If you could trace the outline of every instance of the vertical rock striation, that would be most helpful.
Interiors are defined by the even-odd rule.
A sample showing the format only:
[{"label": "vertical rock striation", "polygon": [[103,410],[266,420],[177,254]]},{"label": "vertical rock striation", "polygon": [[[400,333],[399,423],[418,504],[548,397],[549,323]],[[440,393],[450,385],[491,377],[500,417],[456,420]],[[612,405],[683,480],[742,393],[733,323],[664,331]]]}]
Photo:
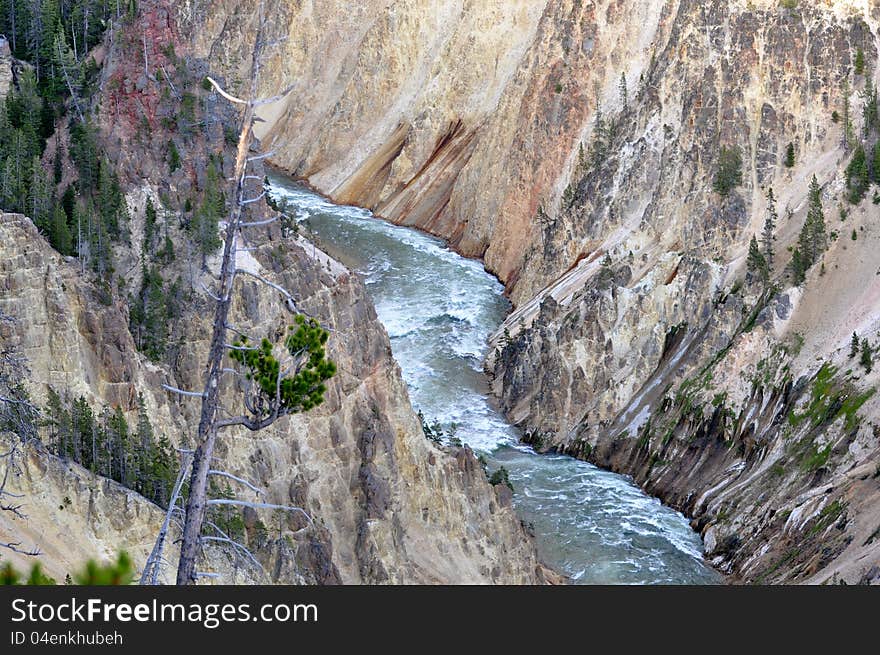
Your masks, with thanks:
[{"label": "vertical rock striation", "polygon": [[[265,112],[264,138],[276,151],[274,162],[339,200],[365,205],[389,219],[440,234],[465,255],[479,256],[505,283],[517,309],[497,333],[486,365],[503,408],[539,449],[558,449],[635,476],[645,487],[692,516],[716,565],[749,581],[878,581],[878,461],[876,378],[847,356],[853,331],[875,345],[878,337],[876,211],[869,203],[840,212],[846,197],[843,170],[862,131],[862,92],[876,76],[880,7],[866,0],[782,3],[771,0],[634,2],[559,0],[529,3],[393,2],[375,0],[349,11],[337,3],[282,3],[273,22],[279,35],[290,37],[267,67],[266,88],[297,84],[295,94]],[[207,13],[204,2],[181,3],[181,21],[201,27],[194,49],[217,57],[234,78],[248,44],[245,4],[226,0]],[[807,186],[814,174],[820,183],[831,246],[800,286],[792,286],[790,257],[806,215]],[[778,203],[773,279],[778,291],[768,292],[744,269],[749,239],[761,231],[771,186]],[[743,180],[723,197],[712,188],[722,147],[740,150]],[[848,140],[842,118],[846,104],[854,127]],[[783,164],[789,142],[796,154],[793,168]],[[867,64],[863,72],[854,70],[858,52]]]}]

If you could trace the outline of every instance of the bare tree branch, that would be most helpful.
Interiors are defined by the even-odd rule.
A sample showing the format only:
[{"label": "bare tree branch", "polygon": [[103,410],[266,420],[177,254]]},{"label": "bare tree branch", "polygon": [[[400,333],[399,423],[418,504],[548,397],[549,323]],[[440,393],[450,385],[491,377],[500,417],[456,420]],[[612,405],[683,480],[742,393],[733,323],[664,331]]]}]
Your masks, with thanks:
[{"label": "bare tree branch", "polygon": [[212,85],[217,93],[231,102],[237,104],[248,105],[249,102],[233,96],[227,92],[211,77],[207,76],[206,78]]},{"label": "bare tree branch", "polygon": [[240,274],[247,275],[254,278],[281,293],[287,301],[289,310],[295,313],[299,310],[296,309],[296,302],[291,294],[286,289],[258,274],[247,270],[248,269],[236,269],[235,272],[236,275]]},{"label": "bare tree branch", "polygon": [[279,101],[289,94],[294,90],[297,85],[296,84],[292,84],[280,93],[274,96],[257,100],[256,100],[251,103],[253,107],[257,107],[267,105]]},{"label": "bare tree branch", "polygon": [[236,476],[224,471],[218,470],[209,470],[208,474],[228,478],[240,483],[252,490],[259,496],[265,495],[265,492],[251,483],[244,479]]},{"label": "bare tree branch", "polygon": [[177,503],[193,457],[193,451],[181,451],[184,455],[181,459],[180,469],[171,496],[163,523],[156,541],[144,567],[140,581],[141,585],[149,584],[158,585],[158,579],[161,569],[161,563],[164,559],[163,554],[164,546],[171,520],[175,510],[180,510]]},{"label": "bare tree branch", "polygon": [[277,151],[273,150],[250,157],[248,157],[247,162],[249,163],[269,158],[275,155]]},{"label": "bare tree branch", "polygon": [[204,397],[206,393],[200,392],[186,391],[163,383],[162,387],[166,390],[180,395],[194,397]]},{"label": "bare tree branch", "polygon": [[271,224],[279,220],[280,216],[274,216],[274,217],[260,221],[256,221],[244,222],[239,225],[243,228],[250,227],[256,227]]},{"label": "bare tree branch", "polygon": [[204,283],[205,282],[200,282],[200,285],[204,292],[213,300],[217,302],[221,302],[223,300],[219,296],[215,295]]},{"label": "bare tree branch", "polygon": [[255,509],[268,509],[283,510],[293,512],[299,512],[308,520],[310,524],[314,524],[312,518],[306,511],[299,507],[267,503],[253,502],[234,499],[219,498],[207,500],[208,506],[231,505],[245,507]]},{"label": "bare tree branch", "polygon": [[[264,189],[259,195],[253,198],[245,199],[241,199],[239,202],[244,205],[250,204],[261,201],[266,197],[267,193]],[[239,225],[247,225],[247,223],[242,223]]]},{"label": "bare tree branch", "polygon": [[0,547],[8,549],[16,553],[25,555],[30,556],[38,556],[42,554],[40,550],[35,546],[34,548],[27,550],[19,548],[22,542],[0,542]]}]

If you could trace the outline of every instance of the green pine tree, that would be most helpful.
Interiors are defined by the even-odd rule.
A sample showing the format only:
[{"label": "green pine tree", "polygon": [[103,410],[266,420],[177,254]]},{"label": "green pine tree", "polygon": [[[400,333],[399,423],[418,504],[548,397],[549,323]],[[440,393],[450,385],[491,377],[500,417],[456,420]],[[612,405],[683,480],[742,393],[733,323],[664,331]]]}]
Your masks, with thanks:
[{"label": "green pine tree", "polygon": [[761,252],[756,238],[753,234],[750,243],[747,261],[747,270],[758,277],[765,285],[769,279],[769,269],[765,257]]},{"label": "green pine tree", "polygon": [[181,167],[181,159],[180,154],[174,141],[169,139],[168,149],[169,167],[169,172],[173,173]]},{"label": "green pine tree", "polygon": [[157,213],[151,198],[149,196],[146,201],[145,212],[144,232],[142,248],[142,256],[145,258],[151,258],[153,250],[153,243],[155,239],[156,231]]},{"label": "green pine tree", "polygon": [[821,188],[815,175],[811,179],[809,190],[809,205],[808,214],[798,240],[798,247],[803,258],[804,270],[808,269],[817,261],[819,256],[827,248],[827,239],[824,215],[821,198]]},{"label": "green pine tree", "polygon": [[785,167],[790,168],[794,167],[795,163],[795,150],[793,142],[789,142],[786,148],[786,153],[785,157],[784,162]]},{"label": "green pine tree", "polygon": [[205,186],[202,203],[196,211],[188,224],[188,231],[202,257],[202,265],[204,266],[207,255],[217,250],[221,244],[218,229],[218,222],[225,213],[225,200],[220,181],[220,173],[212,160],[207,167]]},{"label": "green pine tree", "polygon": [[793,252],[791,263],[793,281],[795,285],[801,285],[805,280],[807,267],[805,264],[804,256],[799,248],[795,248]]},{"label": "green pine tree", "polygon": [[876,184],[880,185],[880,139],[875,144],[872,151],[872,164],[871,168],[872,176],[872,181]]},{"label": "green pine tree", "polygon": [[870,177],[869,173],[866,153],[863,146],[860,143],[856,148],[852,158],[845,171],[846,182],[848,191],[848,201],[853,204],[858,204],[864,199],[870,184]]},{"label": "green pine tree", "polygon": [[776,201],[772,187],[769,187],[767,195],[767,213],[764,224],[761,237],[761,253],[765,260],[768,272],[772,271],[774,256],[774,250],[773,243],[775,239],[774,234],[778,216],[776,208]]},{"label": "green pine tree", "polygon": [[859,353],[860,347],[860,343],[859,338],[855,330],[852,335],[851,342],[851,347],[849,355],[850,358],[854,358]]},{"label": "green pine tree", "polygon": [[843,113],[842,117],[843,125],[843,146],[848,150],[853,142],[854,138],[850,104],[850,88],[848,79],[845,79],[842,92],[843,98]]},{"label": "green pine tree", "polygon": [[52,219],[48,237],[53,248],[63,255],[69,255],[73,254],[73,242],[72,237],[67,220],[67,216],[60,204],[56,204],[52,213]]},{"label": "green pine tree", "polygon": [[872,370],[873,361],[872,360],[872,351],[867,339],[866,338],[862,340],[860,362],[861,366],[865,368],[866,373],[870,373]]},{"label": "green pine tree", "polygon": [[863,112],[864,133],[866,137],[870,135],[872,131],[880,126],[880,113],[878,113],[878,100],[877,91],[869,77],[866,82],[862,95],[864,103]]},{"label": "green pine tree", "polygon": [[167,345],[167,338],[169,327],[169,304],[166,297],[163,278],[157,268],[144,265],[142,269],[142,280],[140,290],[137,296],[129,300],[130,331],[134,336],[137,347],[152,361],[159,361],[164,356]]},{"label": "green pine tree", "polygon": [[163,249],[161,255],[161,261],[166,264],[172,263],[175,259],[175,253],[173,243],[170,237],[166,233],[164,240],[164,244]]},{"label": "green pine tree", "polygon": [[742,184],[742,157],[741,152],[738,146],[728,147],[722,146],[719,154],[716,173],[713,182],[713,187],[714,191],[723,197],[728,195],[732,190]]}]

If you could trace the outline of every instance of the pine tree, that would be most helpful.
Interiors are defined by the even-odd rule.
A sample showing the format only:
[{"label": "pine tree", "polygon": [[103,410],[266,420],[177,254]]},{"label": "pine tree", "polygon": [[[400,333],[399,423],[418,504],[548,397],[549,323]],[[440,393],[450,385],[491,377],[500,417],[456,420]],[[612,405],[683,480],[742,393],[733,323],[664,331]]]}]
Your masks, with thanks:
[{"label": "pine tree", "polygon": [[578,174],[582,174],[586,171],[588,163],[586,157],[583,143],[582,142],[579,144],[578,157],[578,161],[577,170]]},{"label": "pine tree", "polygon": [[739,147],[735,146],[729,148],[722,146],[719,154],[716,173],[713,182],[713,188],[717,193],[723,197],[727,196],[734,188],[742,185],[742,156]]},{"label": "pine tree", "polygon": [[747,270],[751,273],[756,274],[765,285],[769,279],[769,270],[766,260],[760,250],[757,240],[753,234],[750,242],[747,260]]},{"label": "pine tree", "polygon": [[794,167],[795,163],[795,150],[793,142],[789,142],[786,149],[786,153],[785,157],[784,162],[785,167],[790,168]]},{"label": "pine tree", "polygon": [[802,284],[805,280],[808,267],[806,263],[805,257],[799,247],[794,249],[791,264],[793,281],[796,286]]},{"label": "pine tree", "polygon": [[872,181],[876,184],[880,184],[880,140],[878,140],[873,147],[872,156],[872,164],[871,168],[872,176]]},{"label": "pine tree", "polygon": [[860,342],[857,333],[854,331],[852,335],[851,342],[851,347],[849,355],[850,358],[854,358],[859,353],[860,347]]},{"label": "pine tree", "polygon": [[815,175],[812,176],[809,191],[809,208],[805,226],[807,233],[806,248],[802,250],[807,258],[808,267],[817,261],[818,257],[827,247],[827,239],[824,215],[821,198],[821,188]]},{"label": "pine tree", "polygon": [[206,173],[206,180],[202,203],[188,224],[188,231],[195,242],[202,257],[202,265],[204,267],[207,255],[215,251],[221,244],[218,232],[218,222],[225,210],[225,201],[220,184],[220,176],[215,164],[212,160],[208,166]]},{"label": "pine tree", "polygon": [[778,217],[776,207],[776,201],[772,187],[769,187],[767,195],[767,215],[765,220],[761,237],[761,252],[767,265],[768,273],[773,270],[774,252],[773,242],[775,238],[774,234]]},{"label": "pine tree", "polygon": [[848,150],[854,139],[852,121],[850,107],[850,88],[848,79],[844,81],[843,94],[843,114],[842,118],[843,122],[843,146]]},{"label": "pine tree", "polygon": [[53,38],[51,57],[53,75],[49,78],[52,85],[50,102],[56,103],[65,90],[70,94],[70,98],[79,118],[83,119],[83,111],[81,98],[83,89],[83,77],[82,70],[73,52],[68,44],[64,31],[59,18]]},{"label": "pine tree", "polygon": [[168,145],[169,161],[169,172],[173,173],[180,168],[181,162],[180,154],[174,141],[170,140]]},{"label": "pine tree", "polygon": [[137,297],[130,299],[130,331],[134,335],[137,346],[148,358],[154,361],[159,361],[165,353],[167,341],[169,315],[163,278],[156,268],[143,265],[142,270],[142,281],[140,291]]},{"label": "pine tree", "polygon": [[864,133],[866,137],[870,135],[873,130],[880,126],[880,113],[878,113],[878,102],[877,91],[869,77],[866,82],[862,95],[864,103],[863,112]]},{"label": "pine tree", "polygon": [[173,243],[169,235],[166,234],[164,240],[164,245],[161,257],[162,263],[169,264],[173,262],[175,258],[175,253]]},{"label": "pine tree", "polygon": [[83,232],[88,246],[88,260],[92,269],[98,276],[100,280],[108,281],[114,271],[110,236],[102,214],[95,211],[94,205],[89,197],[85,202],[79,204],[83,218],[79,220],[87,227]]},{"label": "pine tree", "polygon": [[31,177],[27,207],[27,212],[34,224],[40,229],[43,234],[48,234],[52,218],[52,189],[48,178],[38,155],[34,155],[31,162]]},{"label": "pine tree", "polygon": [[872,352],[868,341],[866,338],[862,340],[860,364],[864,367],[867,373],[871,372],[873,363],[872,360]]},{"label": "pine tree", "polygon": [[628,109],[628,104],[629,100],[628,95],[627,81],[626,78],[625,73],[621,72],[619,84],[619,91],[621,106],[624,111]]},{"label": "pine tree", "polygon": [[71,459],[94,473],[117,481],[163,507],[167,505],[176,476],[176,460],[170,443],[164,435],[157,440],[148,416],[143,396],[138,394],[137,425],[133,433],[129,428],[125,415],[120,408],[105,407],[98,417],[84,397],[80,397],[71,403],[68,392],[62,397],[50,386],[47,405],[44,412],[49,433],[48,448],[57,455]]},{"label": "pine tree", "polygon": [[130,474],[130,465],[131,449],[128,425],[125,416],[120,407],[116,406],[112,411],[104,411],[104,428],[106,435],[106,453],[108,469],[104,475],[118,481],[129,488],[133,488],[133,481]]},{"label": "pine tree", "polygon": [[167,437],[163,434],[154,445],[151,452],[152,457],[150,462],[149,477],[154,487],[154,502],[163,507],[167,507],[177,473],[176,462],[171,444]]},{"label": "pine tree", "polygon": [[127,204],[117,176],[113,171],[109,163],[105,160],[101,160],[99,164],[98,187],[98,204],[101,220],[109,236],[115,241],[121,238],[127,229],[128,211]]},{"label": "pine tree", "polygon": [[854,70],[856,75],[860,75],[864,74],[865,70],[865,57],[863,49],[860,46],[857,50],[854,63]]},{"label": "pine tree", "polygon": [[49,430],[49,447],[56,454],[63,457],[70,457],[72,453],[72,420],[70,414],[60,396],[54,388],[49,385],[47,397],[47,405],[44,412],[46,419],[46,425]]},{"label": "pine tree", "polygon": [[607,122],[600,107],[596,109],[595,122],[592,142],[590,148],[590,162],[593,167],[597,167],[607,158],[609,149]]},{"label": "pine tree", "polygon": [[39,32],[36,53],[36,61],[38,76],[49,80],[53,77],[51,67],[53,63],[53,54],[55,43],[56,30],[61,30],[61,14],[58,0],[40,0]]},{"label": "pine tree", "polygon": [[150,258],[153,251],[153,243],[155,238],[156,230],[157,213],[151,198],[149,196],[146,201],[145,212],[145,217],[143,243],[141,249],[143,258]]},{"label": "pine tree", "polygon": [[848,191],[848,199],[851,204],[858,204],[863,200],[870,184],[870,178],[867,161],[866,153],[863,146],[859,144],[856,149],[850,162],[845,171],[846,182]]},{"label": "pine tree", "polygon": [[79,190],[81,194],[91,193],[98,185],[100,162],[100,149],[98,145],[96,128],[88,122],[73,121],[70,130],[70,144],[69,153],[79,173]]},{"label": "pine tree", "polygon": [[53,248],[63,255],[71,255],[73,252],[73,241],[67,221],[67,216],[60,204],[56,204],[52,213],[52,219],[48,237]]},{"label": "pine tree", "polygon": [[85,467],[96,471],[100,452],[103,446],[101,433],[97,429],[95,416],[85,397],[80,396],[73,403],[71,409],[72,435],[70,457],[75,461],[80,463]]}]

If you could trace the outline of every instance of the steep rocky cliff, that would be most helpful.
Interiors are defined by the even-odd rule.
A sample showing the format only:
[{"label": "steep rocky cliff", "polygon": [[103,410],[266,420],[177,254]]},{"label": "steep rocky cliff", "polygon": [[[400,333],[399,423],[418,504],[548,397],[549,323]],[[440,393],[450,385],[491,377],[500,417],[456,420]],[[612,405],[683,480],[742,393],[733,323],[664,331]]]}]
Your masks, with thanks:
[{"label": "steep rocky cliff", "polygon": [[[283,238],[277,225],[254,231],[236,265],[289,288],[301,309],[316,317],[329,329],[328,356],[339,368],[319,409],[284,419],[262,432],[226,431],[219,443],[218,465],[266,490],[265,502],[302,507],[315,521],[311,526],[297,514],[245,511],[246,540],[263,567],[262,572],[228,549],[209,548],[202,569],[219,572],[223,582],[341,583],[534,583],[546,580],[532,541],[513,512],[509,495],[490,486],[476,458],[468,449],[440,449],[429,443],[412,408],[385,332],[359,278],[301,238]],[[132,419],[141,393],[154,429],[177,445],[191,443],[199,413],[198,401],[163,391],[162,383],[200,389],[210,335],[211,302],[204,289],[211,286],[219,258],[210,255],[202,271],[183,231],[184,203],[203,184],[208,161],[228,166],[231,151],[226,126],[235,124],[237,115],[218,98],[197,86],[210,64],[193,56],[167,2],[140,2],[137,21],[113,33],[96,57],[102,64],[101,93],[96,99],[97,135],[127,194],[129,210],[127,237],[113,246],[119,281],[101,285],[83,263],[57,254],[25,216],[0,213],[0,311],[14,320],[0,324],[3,345],[27,357],[28,387],[35,402],[43,406],[49,386],[104,406],[118,407]],[[36,448],[28,450],[9,485],[22,494],[26,522],[0,512],[0,533],[39,547],[49,573],[61,578],[88,556],[105,556],[124,546],[141,566],[164,513],[134,492]],[[186,306],[176,319],[169,356],[152,362],[138,350],[130,328],[127,295],[137,291],[143,272],[146,199],[158,207],[158,224],[179,252],[162,274],[186,287]],[[236,328],[259,338],[280,335],[293,318],[282,297],[264,284],[243,281],[230,316]],[[198,129],[172,122],[187,101],[197,105]],[[224,405],[234,412],[242,397],[232,380],[222,391]],[[181,149],[183,164],[168,173],[167,151],[173,138]],[[144,57],[163,74],[144,73]],[[151,36],[141,55],[141,34]],[[64,124],[54,143],[67,139]]]},{"label": "steep rocky cliff", "polygon": [[[692,516],[716,565],[749,581],[870,582],[880,580],[880,493],[877,378],[848,354],[852,332],[876,348],[878,328],[877,208],[869,200],[849,208],[843,171],[863,130],[863,91],[876,80],[880,7],[867,0],[697,2],[690,1],[398,2],[375,0],[351,9],[346,3],[280,3],[272,20],[278,35],[289,37],[266,66],[266,90],[297,84],[291,97],[264,112],[263,138],[275,151],[274,161],[339,200],[368,206],[387,218],[438,233],[464,254],[479,256],[506,284],[517,309],[497,334],[487,366],[502,406],[538,449],[558,449],[635,476],[646,488]],[[180,3],[181,21],[199,26],[196,52],[222,60],[231,75],[243,76],[240,54],[250,47],[246,3]],[[813,174],[818,180],[831,245],[800,285],[793,278],[790,260],[807,213],[807,186]],[[771,291],[744,269],[749,239],[762,230],[771,186],[779,205]],[[742,182],[724,196],[712,189],[722,148],[738,148],[742,159]],[[795,157],[790,168],[784,161],[789,142]]]},{"label": "steep rocky cliff", "polygon": [[[268,502],[300,505],[316,518],[317,528],[304,530],[295,515],[259,553],[272,580],[287,582],[534,582],[540,574],[533,548],[508,504],[499,500],[472,454],[462,449],[451,455],[433,447],[422,435],[385,335],[360,281],[324,255],[317,261],[293,243],[288,249],[258,252],[245,264],[296,289],[303,307],[333,329],[328,352],[341,371],[330,387],[325,406],[256,435],[233,432],[223,438],[222,465],[267,490]],[[160,387],[165,380],[189,388],[198,386],[210,332],[205,301],[197,299],[188,319],[187,345],[172,374],[136,352],[122,304],[102,305],[73,262],[63,262],[25,217],[5,214],[0,217],[1,309],[16,322],[4,327],[4,341],[28,357],[35,398],[43,402],[47,384],[133,411],[138,391],[144,394],[154,427],[178,444],[192,434],[199,409],[192,400],[179,401]],[[161,522],[161,511],[135,494],[50,457],[49,463],[30,463],[19,488],[26,493],[27,529],[46,553],[47,567],[53,572],[72,561],[73,551],[57,561],[50,546],[58,544],[57,517],[76,517],[93,526],[96,512],[112,515],[116,497],[133,506],[132,515],[115,516],[118,532],[92,528],[101,553],[130,544],[136,555],[147,552]],[[256,283],[246,285],[234,312],[237,327],[266,335],[290,321],[281,299]],[[68,495],[74,503],[59,512],[60,499],[34,479],[33,468],[48,469],[49,477],[74,476]],[[17,532],[17,521],[3,514],[4,531]],[[236,391],[231,388],[224,394],[229,407],[235,408]],[[86,494],[75,490],[84,485],[93,490]]]}]

